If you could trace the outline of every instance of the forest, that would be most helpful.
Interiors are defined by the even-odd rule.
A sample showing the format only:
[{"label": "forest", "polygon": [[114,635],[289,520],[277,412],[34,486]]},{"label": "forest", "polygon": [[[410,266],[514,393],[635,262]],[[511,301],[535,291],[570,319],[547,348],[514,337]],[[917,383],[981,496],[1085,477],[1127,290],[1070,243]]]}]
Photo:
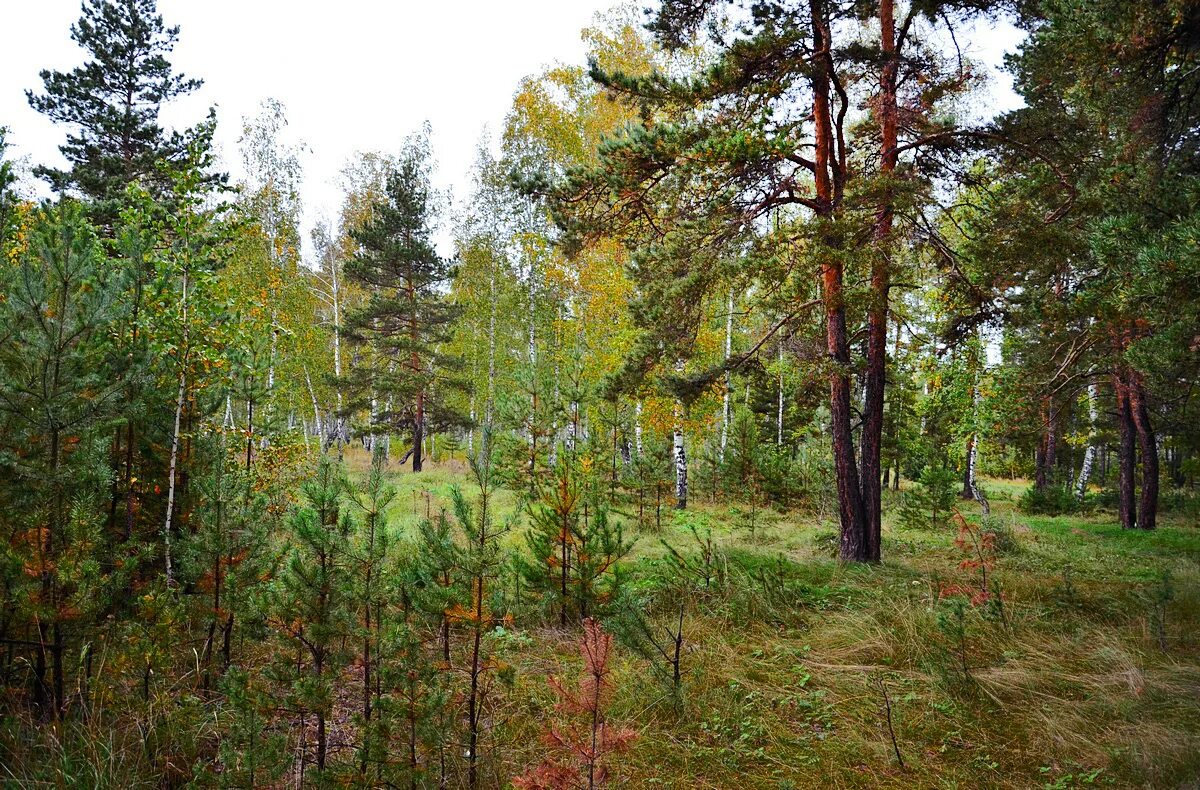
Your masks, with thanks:
[{"label": "forest", "polygon": [[[1200,243],[1200,4],[1190,0],[675,0],[614,7],[581,32],[586,60],[548,65],[516,84],[502,126],[477,146],[469,195],[437,188],[436,128],[395,129],[395,149],[365,152],[344,163],[340,212],[307,232],[301,220],[303,167],[279,100],[240,120],[206,114],[173,129],[160,114],[203,83],[172,65],[173,49],[187,35],[154,0],[86,0],[67,35],[80,47],[77,67],[44,71],[22,100],[64,130],[61,169],[15,157],[0,118],[0,776],[3,787],[504,788],[1195,787],[1200,781]],[[1001,19],[1024,35],[1004,59],[1020,106],[996,113],[970,45]],[[217,124],[241,123],[234,177],[212,144]]]}]

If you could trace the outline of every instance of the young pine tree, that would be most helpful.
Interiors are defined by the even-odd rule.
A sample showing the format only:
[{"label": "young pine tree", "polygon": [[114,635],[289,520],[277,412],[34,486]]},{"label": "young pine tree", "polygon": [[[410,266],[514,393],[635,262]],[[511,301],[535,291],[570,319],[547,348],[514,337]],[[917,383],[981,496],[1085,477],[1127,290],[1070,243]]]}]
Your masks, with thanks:
[{"label": "young pine tree", "polygon": [[625,539],[621,526],[609,517],[609,511],[598,502],[606,493],[592,476],[590,456],[580,457],[572,453],[564,453],[557,461],[552,482],[543,489],[540,500],[530,509],[531,528],[525,536],[530,557],[518,559],[518,569],[528,586],[545,603],[557,609],[559,622],[563,626],[573,619],[582,619],[594,614],[599,604],[612,591],[604,588],[615,584],[617,564],[632,548],[632,542]]},{"label": "young pine tree", "polygon": [[279,658],[281,676],[289,680],[295,708],[301,711],[304,731],[310,715],[316,721],[315,766],[319,774],[326,770],[328,753],[327,722],[332,708],[334,689],[345,662],[342,647],[351,630],[352,606],[346,594],[351,561],[349,538],[352,524],[348,514],[342,511],[345,482],[342,470],[326,456],[322,456],[313,479],[301,486],[307,505],[294,511],[288,524],[290,549],[272,589],[272,622],[294,652],[281,651]]},{"label": "young pine tree", "polygon": [[180,548],[182,574],[205,600],[207,623],[200,659],[203,689],[214,689],[214,679],[228,670],[233,660],[235,622],[260,619],[253,594],[268,573],[270,537],[266,516],[267,498],[255,488],[253,479],[242,467],[238,444],[229,442],[224,431],[219,432],[199,443],[197,455],[201,458],[194,484],[197,503],[192,522],[194,530]]},{"label": "young pine tree", "polygon": [[609,664],[613,637],[604,631],[597,621],[589,618],[584,620],[579,646],[584,665],[578,691],[571,691],[559,678],[551,677],[549,682],[558,700],[554,708],[563,718],[562,722],[547,727],[544,740],[551,753],[542,764],[513,781],[514,787],[524,790],[591,790],[608,786],[611,778],[611,761],[613,756],[628,750],[638,734],[633,729],[609,726],[606,715],[606,708],[612,696],[613,686]]},{"label": "young pine tree", "polygon": [[540,596],[547,609],[557,609],[560,626],[566,626],[572,610],[573,569],[576,556],[576,537],[581,519],[581,488],[573,454],[565,454],[557,460],[550,485],[544,486],[539,499],[530,511],[531,527],[526,534],[526,541],[530,557],[520,564],[522,574],[528,586]]},{"label": "young pine tree", "polygon": [[950,520],[957,496],[956,490],[957,476],[953,470],[936,463],[930,463],[925,466],[919,478],[919,485],[905,495],[899,517],[901,525],[911,529],[929,529],[936,530],[946,526]]},{"label": "young pine tree", "polygon": [[462,598],[450,611],[451,624],[460,626],[464,632],[466,645],[461,665],[454,668],[466,679],[466,686],[458,692],[465,703],[467,778],[468,787],[473,790],[480,786],[480,745],[483,729],[483,719],[496,664],[491,658],[490,632],[505,619],[497,615],[492,605],[493,585],[504,563],[499,539],[509,530],[509,524],[496,524],[491,502],[495,492],[494,467],[489,453],[490,439],[485,433],[481,458],[471,464],[479,493],[476,503],[472,506],[457,487],[452,492],[456,525],[461,537],[456,565],[460,579]]},{"label": "young pine tree", "polygon": [[[388,598],[394,603],[393,616],[381,627],[377,682],[382,689],[375,721],[376,730],[371,757],[376,766],[374,784],[405,787],[445,786],[448,779],[447,753],[455,730],[455,710],[449,693],[447,663],[441,660],[440,650],[446,598],[445,588],[425,575],[419,556],[414,553],[393,566],[387,589]],[[389,769],[382,771],[377,766],[386,761]]]},{"label": "young pine tree", "polygon": [[[27,247],[17,255],[15,264],[0,266],[0,370],[0,424],[4,429],[0,444],[0,469],[13,484],[8,488],[19,537],[8,545],[34,589],[24,598],[31,603],[26,620],[37,632],[25,640],[32,652],[34,704],[44,716],[61,716],[66,703],[67,641],[74,581],[65,574],[70,566],[63,560],[72,550],[73,501],[86,497],[91,476],[82,469],[91,454],[79,451],[91,445],[116,415],[133,371],[127,371],[108,330],[127,313],[127,273],[106,263],[95,235],[77,203],[65,201],[39,209],[32,218]],[[96,553],[105,556],[103,544]]]},{"label": "young pine tree", "polygon": [[373,757],[373,746],[379,739],[378,727],[373,726],[373,720],[382,692],[377,666],[380,661],[380,635],[384,627],[384,613],[388,595],[385,573],[390,548],[387,509],[396,496],[395,488],[387,484],[384,475],[387,460],[385,444],[378,444],[374,449],[370,471],[365,482],[351,491],[351,501],[361,514],[358,528],[351,547],[353,552],[353,594],[358,614],[361,649],[361,726],[364,733],[359,773],[366,775],[369,760]]},{"label": "young pine tree", "polygon": [[657,434],[649,433],[639,443],[639,451],[633,454],[627,474],[625,487],[633,493],[637,507],[637,519],[639,528],[653,527],[655,531],[660,531],[662,524],[662,512],[665,499],[671,492],[674,481],[675,469],[670,447]]}]

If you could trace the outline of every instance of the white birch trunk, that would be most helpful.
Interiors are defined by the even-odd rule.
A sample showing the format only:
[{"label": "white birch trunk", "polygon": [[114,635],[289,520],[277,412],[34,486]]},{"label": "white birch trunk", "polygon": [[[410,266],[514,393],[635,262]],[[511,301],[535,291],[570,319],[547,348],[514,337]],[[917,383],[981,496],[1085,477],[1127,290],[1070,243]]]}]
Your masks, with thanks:
[{"label": "white birch trunk", "polygon": [[181,308],[183,331],[182,342],[179,349],[178,359],[180,367],[178,388],[174,418],[174,423],[168,473],[168,496],[163,533],[165,570],[168,588],[174,585],[171,543],[171,532],[176,484],[176,474],[181,426],[181,419],[186,390],[186,358],[188,338],[188,274],[185,268],[182,278]]},{"label": "white birch trunk", "polygon": [[[676,479],[676,484],[675,488],[677,509],[686,509],[688,492],[688,474],[685,440],[682,422],[682,404],[676,399],[674,406],[675,423],[674,428],[673,443]],[[683,362],[679,360],[676,364],[676,371],[680,373],[683,371]]]},{"label": "white birch trunk", "polygon": [[488,332],[488,373],[487,396],[485,404],[485,436],[489,435],[492,427],[495,396],[495,377],[496,367],[495,363],[496,351],[495,334],[497,311],[496,274],[495,257],[493,254],[490,258],[492,264],[490,274],[490,312]]},{"label": "white birch trunk", "polygon": [[783,347],[781,342],[778,351],[778,365],[779,369],[778,378],[778,399],[777,422],[777,446],[782,446],[783,442],[784,393],[783,358]]},{"label": "white birch trunk", "polygon": [[687,460],[683,429],[678,420],[678,409],[677,411],[677,421],[674,429],[673,444],[676,478],[676,484],[675,488],[677,509],[686,509],[688,491]]},{"label": "white birch trunk", "polygon": [[551,467],[555,466],[557,459],[557,449],[559,437],[559,427],[557,417],[557,409],[559,402],[560,389],[559,386],[559,366],[557,361],[555,361],[553,373],[553,398],[552,403],[554,410],[555,417],[552,421],[551,440],[549,451],[549,463]]},{"label": "white birch trunk", "polygon": [[1094,442],[1097,419],[1097,405],[1098,397],[1096,383],[1091,383],[1088,391],[1089,407],[1089,417],[1090,421],[1088,442],[1075,488],[1075,497],[1077,501],[1082,501],[1086,493],[1087,487],[1094,464],[1096,452]]},{"label": "white birch trunk", "polygon": [[341,385],[342,368],[341,363],[340,324],[340,288],[339,265],[335,258],[330,264],[332,289],[331,287],[333,315],[333,356],[335,380],[335,394],[337,411],[336,422],[329,430],[336,430],[339,447],[346,438],[345,434],[343,410],[343,397]]},{"label": "white birch trunk", "polygon": [[306,382],[314,412],[314,430],[320,441],[322,436],[322,424],[319,406],[316,398],[309,371],[307,365],[304,365],[304,371]]},{"label": "white birch trunk", "polygon": [[990,516],[990,504],[977,484],[976,476],[979,439],[978,432],[973,429],[977,421],[978,408],[980,399],[980,390],[977,379],[972,391],[972,420],[973,434],[967,461],[967,480],[970,492],[973,498],[980,504],[983,516]]},{"label": "white birch trunk", "polygon": [[641,419],[642,411],[642,403],[639,399],[635,405],[635,421],[634,428],[636,453],[638,458],[643,457],[643,431]]},{"label": "white birch trunk", "polygon": [[[725,385],[722,409],[722,421],[718,457],[719,462],[724,463],[731,413],[731,397],[732,375],[728,368],[725,372]],[[733,294],[732,290],[728,293],[727,302],[726,332],[725,343],[725,354],[724,358],[727,366],[731,357],[733,320]]]},{"label": "white birch trunk", "polygon": [[477,346],[477,328],[476,321],[471,321],[472,332],[471,353],[471,380],[469,406],[469,416],[470,424],[467,437],[467,453],[468,459],[474,458],[474,448],[475,426],[477,417],[476,400],[476,389],[478,374],[478,363],[476,350]]}]

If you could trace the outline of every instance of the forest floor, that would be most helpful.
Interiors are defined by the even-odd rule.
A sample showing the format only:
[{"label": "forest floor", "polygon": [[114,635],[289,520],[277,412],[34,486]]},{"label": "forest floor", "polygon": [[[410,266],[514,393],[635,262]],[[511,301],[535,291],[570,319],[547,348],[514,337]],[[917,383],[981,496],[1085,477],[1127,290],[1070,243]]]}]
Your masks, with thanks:
[{"label": "forest floor", "polygon": [[[712,503],[701,489],[684,512],[664,508],[658,529],[652,504],[640,529],[634,505],[617,508],[635,547],[623,563],[627,588],[660,595],[643,613],[652,624],[675,623],[680,599],[661,596],[670,548],[697,560],[685,604],[680,691],[674,694],[665,668],[617,640],[611,664],[614,693],[607,711],[610,725],[634,728],[639,736],[628,751],[611,759],[612,788],[953,788],[1200,787],[1200,527],[1195,518],[1167,512],[1155,532],[1122,532],[1111,512],[1065,517],[1025,516],[1014,507],[1026,481],[986,480],[993,506],[996,543],[980,564],[974,528],[901,529],[893,522],[903,493],[887,492],[882,564],[847,567],[836,562],[837,530],[832,513],[756,509],[747,506]],[[194,694],[194,677],[113,718],[80,721],[63,731],[10,721],[6,726],[20,741],[0,750],[0,786],[185,787],[200,761],[211,761],[218,731],[216,714]],[[485,788],[501,788],[544,758],[543,733],[562,720],[546,678],[555,674],[572,688],[581,670],[577,629],[540,625],[548,619],[526,610],[489,638],[493,672],[480,751]],[[399,468],[388,474],[398,491],[390,512],[392,528],[411,536],[420,520],[450,506],[452,485],[473,500],[476,489],[462,464],[446,463],[415,475]],[[356,669],[350,668],[334,715],[330,748],[339,760],[353,760]],[[502,489],[492,498],[499,520],[513,513],[518,499]],[[527,551],[520,526],[503,537],[511,552]],[[361,477],[368,460],[355,452],[347,457],[352,476]],[[960,502],[970,525],[978,523],[978,506]],[[251,661],[268,661],[269,654],[241,645]],[[981,570],[994,594],[984,600]]]},{"label": "forest floor", "polygon": [[[647,574],[668,543],[685,553],[698,549],[691,527],[713,534],[718,570],[709,589],[695,596],[685,613],[682,693],[676,699],[647,660],[617,645],[610,721],[641,733],[631,750],[615,760],[616,786],[637,788],[982,787],[1195,787],[1200,770],[1200,524],[1168,513],[1155,533],[1121,531],[1110,512],[1076,517],[1029,517],[1016,512],[1014,501],[1027,482],[986,480],[1003,537],[987,580],[1002,591],[1002,607],[986,602],[955,605],[943,592],[950,586],[979,589],[979,568],[962,565],[974,555],[956,543],[957,529],[899,530],[885,515],[884,560],[880,566],[841,566],[835,561],[836,529],[832,519],[809,513],[759,512],[751,533],[747,510],[695,501],[686,512],[665,511],[661,530],[642,530],[627,565],[634,579]],[[489,772],[498,783],[537,762],[543,751],[538,740],[555,699],[545,683],[548,674],[579,671],[576,634],[552,628],[525,630],[518,628],[499,644],[500,658],[516,669],[512,687],[496,691],[487,742]],[[461,468],[446,465],[418,475],[395,473],[394,520],[402,526],[448,506],[450,485],[473,490]],[[963,512],[976,522],[978,507],[964,502]],[[515,501],[506,493],[498,499],[501,512]],[[884,513],[899,509],[893,498]]]}]

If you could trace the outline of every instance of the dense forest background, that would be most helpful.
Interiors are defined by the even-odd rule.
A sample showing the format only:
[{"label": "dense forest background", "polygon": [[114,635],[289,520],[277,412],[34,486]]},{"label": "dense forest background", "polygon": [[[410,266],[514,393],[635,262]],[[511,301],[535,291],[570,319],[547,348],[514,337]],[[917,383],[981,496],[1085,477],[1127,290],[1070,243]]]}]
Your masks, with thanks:
[{"label": "dense forest background", "polygon": [[[481,140],[470,195],[454,204],[433,186],[432,128],[396,131],[403,145],[347,162],[341,216],[312,231],[313,260],[301,259],[300,155],[285,140],[286,108],[268,100],[240,136],[244,181],[222,174],[212,150],[216,111],[187,128],[164,129],[159,111],[202,83],[170,65],[177,37],[151,0],[86,0],[71,34],[84,62],[28,88],[30,106],[66,128],[65,169],[34,168],[56,197],[31,200],[0,141],[0,777],[10,786],[339,786],[418,787],[1183,786],[1200,779],[1200,506],[1195,487],[1200,459],[1200,6],[1188,0],[1048,0],[1008,3],[664,0],[652,9],[616,8],[586,31],[587,65],[554,65],[520,82],[497,141]],[[1023,106],[980,123],[985,77],[960,48],[964,32],[1001,15],[1028,33],[1007,61]]]}]

